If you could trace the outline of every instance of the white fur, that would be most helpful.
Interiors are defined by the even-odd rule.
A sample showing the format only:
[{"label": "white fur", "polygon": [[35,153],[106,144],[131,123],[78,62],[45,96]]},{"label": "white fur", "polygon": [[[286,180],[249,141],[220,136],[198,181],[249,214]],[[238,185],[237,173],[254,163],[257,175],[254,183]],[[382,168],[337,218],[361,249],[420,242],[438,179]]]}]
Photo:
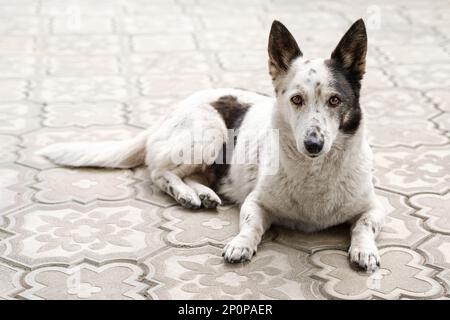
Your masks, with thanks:
[{"label": "white fur", "polygon": [[131,139],[120,141],[84,142],[79,142],[59,143],[51,145],[37,151],[37,154],[43,156],[60,165],[77,167],[88,166],[102,167],[121,168],[130,168],[138,166],[144,163],[144,147],[148,137],[148,132],[143,132],[136,137]]}]

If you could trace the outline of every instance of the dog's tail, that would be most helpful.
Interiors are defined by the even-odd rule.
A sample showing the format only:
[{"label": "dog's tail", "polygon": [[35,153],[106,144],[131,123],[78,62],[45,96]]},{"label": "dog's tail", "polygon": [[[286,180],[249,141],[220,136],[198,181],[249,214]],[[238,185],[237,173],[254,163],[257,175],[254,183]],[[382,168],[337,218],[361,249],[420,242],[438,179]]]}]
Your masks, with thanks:
[{"label": "dog's tail", "polygon": [[132,168],[145,163],[145,155],[146,143],[149,135],[149,131],[144,131],[134,138],[120,141],[84,142],[57,143],[46,147],[37,151],[37,154],[46,158],[56,164],[74,167],[95,167],[118,168]]}]

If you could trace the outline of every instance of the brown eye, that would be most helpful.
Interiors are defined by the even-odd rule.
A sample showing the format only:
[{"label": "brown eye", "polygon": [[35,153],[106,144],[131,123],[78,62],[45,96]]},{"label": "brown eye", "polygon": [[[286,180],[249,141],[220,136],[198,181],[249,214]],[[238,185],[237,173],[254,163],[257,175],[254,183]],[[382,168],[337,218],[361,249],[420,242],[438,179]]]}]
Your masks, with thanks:
[{"label": "brown eye", "polygon": [[336,96],[332,96],[329,100],[330,107],[331,106],[333,106],[334,107],[340,104],[341,100]]},{"label": "brown eye", "polygon": [[302,105],[303,103],[303,99],[300,95],[296,95],[291,98],[292,103],[294,103],[296,105]]}]

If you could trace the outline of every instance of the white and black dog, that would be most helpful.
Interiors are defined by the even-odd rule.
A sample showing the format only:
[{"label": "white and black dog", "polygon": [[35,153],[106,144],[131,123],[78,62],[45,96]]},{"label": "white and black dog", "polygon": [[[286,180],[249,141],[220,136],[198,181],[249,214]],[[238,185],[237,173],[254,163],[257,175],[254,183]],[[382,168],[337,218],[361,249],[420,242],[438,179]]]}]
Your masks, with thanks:
[{"label": "white and black dog", "polygon": [[[350,262],[371,272],[381,264],[375,240],[383,224],[385,213],[376,198],[372,181],[372,153],[365,136],[359,98],[367,48],[367,37],[364,22],[360,19],[350,27],[328,59],[306,59],[291,34],[278,20],[273,22],[269,38],[269,69],[275,91],[275,98],[253,92],[235,89],[218,89],[201,91],[180,102],[173,111],[155,128],[142,133],[133,139],[122,141],[60,143],[48,146],[38,152],[59,165],[128,168],[146,164],[153,182],[183,206],[191,208],[212,208],[222,203],[221,198],[241,205],[239,234],[225,246],[223,254],[227,262],[239,262],[252,259],[263,234],[273,223],[308,232],[320,230],[346,222],[351,222]],[[262,152],[274,135],[266,134],[276,132],[278,145],[266,152]],[[227,152],[229,144],[235,146],[233,153]],[[255,161],[241,161],[242,155]],[[234,133],[231,137],[229,129],[234,129]]]}]

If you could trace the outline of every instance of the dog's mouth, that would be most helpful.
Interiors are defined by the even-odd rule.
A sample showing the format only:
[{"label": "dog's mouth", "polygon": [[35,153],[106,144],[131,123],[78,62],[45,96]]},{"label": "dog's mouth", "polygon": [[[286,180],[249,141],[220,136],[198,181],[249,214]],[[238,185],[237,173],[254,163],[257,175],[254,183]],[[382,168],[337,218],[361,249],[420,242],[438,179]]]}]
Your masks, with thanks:
[{"label": "dog's mouth", "polygon": [[312,154],[306,153],[306,156],[309,158],[313,159],[320,158],[324,153],[325,152],[320,152],[322,153]]}]

